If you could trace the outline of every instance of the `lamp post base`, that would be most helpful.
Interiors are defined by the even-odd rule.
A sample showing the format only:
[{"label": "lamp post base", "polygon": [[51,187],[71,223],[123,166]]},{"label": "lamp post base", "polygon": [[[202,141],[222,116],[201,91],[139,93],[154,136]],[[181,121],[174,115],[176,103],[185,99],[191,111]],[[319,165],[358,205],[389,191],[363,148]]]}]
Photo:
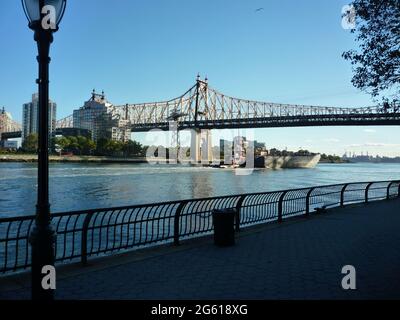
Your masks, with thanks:
[{"label": "lamp post base", "polygon": [[34,300],[45,300],[50,301],[54,299],[54,289],[46,289],[43,279],[47,275],[42,273],[45,266],[49,266],[53,267],[55,262],[55,250],[56,234],[50,225],[44,225],[36,224],[29,237],[29,241],[32,247],[32,268],[31,272],[32,298]]}]

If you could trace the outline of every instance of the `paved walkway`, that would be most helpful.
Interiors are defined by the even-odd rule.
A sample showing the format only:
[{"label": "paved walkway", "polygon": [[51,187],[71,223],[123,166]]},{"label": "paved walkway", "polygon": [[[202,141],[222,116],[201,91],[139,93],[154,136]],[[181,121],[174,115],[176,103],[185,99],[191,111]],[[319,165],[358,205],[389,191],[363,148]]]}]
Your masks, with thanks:
[{"label": "paved walkway", "polygon": [[[334,209],[325,214],[266,226],[240,236],[237,240],[237,245],[229,248],[215,248],[210,240],[202,241],[195,245],[182,245],[178,251],[166,248],[164,252],[136,261],[127,262],[117,266],[109,266],[99,270],[87,270],[83,273],[58,280],[56,298],[61,299],[342,299],[381,298],[400,299],[400,200],[391,200],[352,208]],[[342,274],[341,270],[344,265],[353,265],[357,271],[357,291],[344,291],[341,287]],[[29,298],[29,289],[0,292],[0,299],[19,298]]]}]

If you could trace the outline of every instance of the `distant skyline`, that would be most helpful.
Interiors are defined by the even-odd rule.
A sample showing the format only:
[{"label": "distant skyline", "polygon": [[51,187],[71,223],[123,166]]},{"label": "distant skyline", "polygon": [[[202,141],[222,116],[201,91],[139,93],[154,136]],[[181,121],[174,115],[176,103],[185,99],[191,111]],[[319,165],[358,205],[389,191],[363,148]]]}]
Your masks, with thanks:
[{"label": "distant skyline", "polygon": [[[352,107],[363,107],[375,104],[368,95],[357,90],[351,85],[352,69],[350,63],[341,57],[342,52],[355,48],[354,36],[341,26],[341,9],[351,1],[334,0],[330,1],[311,0],[294,2],[290,0],[273,1],[205,0],[201,2],[184,0],[167,1],[163,0],[120,0],[117,5],[105,0],[86,0],[82,1],[69,1],[65,16],[52,46],[50,98],[58,104],[58,119],[69,115],[89,98],[93,88],[100,92],[104,90],[109,101],[118,104],[164,100],[177,97],[193,84],[197,73],[208,77],[211,86],[228,95],[270,102]],[[37,76],[36,49],[32,32],[28,27],[19,0],[2,0],[0,4],[0,29],[13,31],[3,33],[0,67],[2,74],[0,78],[0,107],[5,106],[15,120],[21,122],[23,104],[29,101],[36,88],[35,80]],[[312,151],[341,155],[346,151],[395,156],[400,156],[399,127],[311,127],[297,128],[257,129],[252,131],[255,139],[266,142],[268,148],[308,149]],[[221,137],[229,138],[238,134],[237,130],[213,132],[215,142]],[[134,138],[143,143],[149,140],[142,134],[134,134]]]}]

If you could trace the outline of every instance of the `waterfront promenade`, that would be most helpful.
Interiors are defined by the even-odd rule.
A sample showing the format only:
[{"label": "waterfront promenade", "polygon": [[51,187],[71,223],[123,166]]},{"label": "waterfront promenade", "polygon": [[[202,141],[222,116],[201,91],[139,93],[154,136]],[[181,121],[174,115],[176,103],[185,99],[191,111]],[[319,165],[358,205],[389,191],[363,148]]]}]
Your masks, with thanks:
[{"label": "waterfront promenade", "polygon": [[[238,236],[236,246],[228,248],[217,248],[212,243],[212,238],[197,239],[177,247],[169,246],[91,261],[88,267],[77,265],[59,268],[56,298],[61,299],[384,299],[400,299],[400,199],[333,209],[324,214],[292,219],[280,224],[269,224],[242,231]],[[26,282],[27,274],[0,279],[0,299],[24,299],[30,296]],[[343,265],[353,265],[357,272],[357,291],[344,291],[341,287]]]}]

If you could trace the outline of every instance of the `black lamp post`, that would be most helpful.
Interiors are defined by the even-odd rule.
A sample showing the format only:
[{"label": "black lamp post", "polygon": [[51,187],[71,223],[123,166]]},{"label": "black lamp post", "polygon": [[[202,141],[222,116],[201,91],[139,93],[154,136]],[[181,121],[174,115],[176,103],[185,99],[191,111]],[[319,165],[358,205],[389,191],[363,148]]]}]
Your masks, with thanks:
[{"label": "black lamp post", "polygon": [[51,300],[54,298],[54,290],[42,288],[42,282],[43,276],[42,271],[43,267],[48,265],[53,266],[55,258],[54,253],[55,234],[51,226],[48,179],[49,180],[48,156],[49,138],[49,70],[50,56],[49,58],[50,45],[53,40],[53,33],[58,30],[58,26],[63,16],[66,5],[66,0],[22,0],[22,4],[29,23],[29,27],[34,31],[34,38],[37,43],[38,49],[39,78],[37,80],[39,92],[39,102],[38,123],[39,129],[38,140],[38,188],[35,226],[30,236],[30,241],[32,248],[32,299]]}]

